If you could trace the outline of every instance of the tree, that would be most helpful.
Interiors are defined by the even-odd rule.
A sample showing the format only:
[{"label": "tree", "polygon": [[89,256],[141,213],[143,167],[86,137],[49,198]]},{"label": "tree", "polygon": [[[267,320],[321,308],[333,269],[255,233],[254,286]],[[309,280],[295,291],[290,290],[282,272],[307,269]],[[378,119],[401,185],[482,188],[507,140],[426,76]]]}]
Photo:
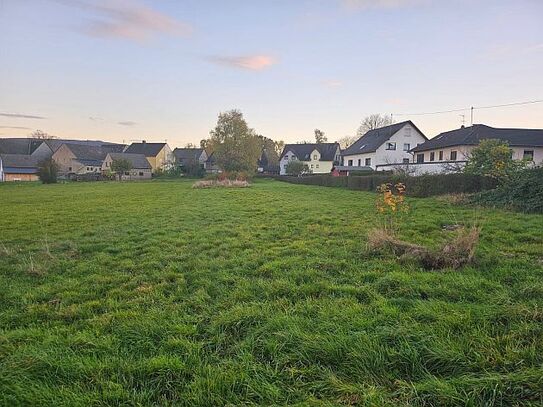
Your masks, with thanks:
[{"label": "tree", "polygon": [[213,151],[217,164],[220,168],[226,171],[244,171],[252,173],[256,170],[256,166],[262,150],[262,146],[261,141],[253,129],[249,128],[242,114],[239,110],[232,110],[227,112],[221,113],[219,115],[216,127],[210,131],[210,137],[205,144],[207,148]]},{"label": "tree", "polygon": [[494,139],[480,140],[479,145],[472,150],[468,157],[467,163],[464,169],[464,173],[491,177],[502,181],[508,179],[515,173],[526,166],[526,162],[513,160],[512,155],[512,151],[507,142],[502,140]]},{"label": "tree", "polygon": [[30,134],[30,138],[46,140],[57,138],[47,133],[40,130],[36,130]]},{"label": "tree", "polygon": [[301,161],[297,160],[292,160],[287,163],[287,164],[285,168],[286,174],[289,175],[298,176],[310,172],[309,167]]},{"label": "tree", "polygon": [[38,175],[40,180],[45,184],[57,183],[58,167],[56,162],[52,159],[47,159],[39,163]]},{"label": "tree", "polygon": [[358,140],[359,137],[357,136],[344,136],[337,141],[339,144],[341,149],[344,149],[348,147]]},{"label": "tree", "polygon": [[132,164],[129,160],[121,158],[122,159],[116,159],[112,160],[111,165],[110,167],[113,172],[117,174],[119,180],[121,180],[123,172],[129,172],[132,168]]},{"label": "tree", "polygon": [[315,138],[315,142],[318,144],[325,143],[327,142],[327,138],[324,133],[324,132],[318,129],[316,129],[314,130]]},{"label": "tree", "polygon": [[197,146],[191,142],[190,142],[186,144],[185,147],[186,148],[197,148]]},{"label": "tree", "polygon": [[262,151],[264,151],[268,160],[268,165],[272,165],[275,166],[279,165],[279,158],[284,146],[284,141],[275,141],[271,139],[264,136],[259,135],[258,137],[260,140],[262,147]]},{"label": "tree", "polygon": [[371,114],[363,119],[357,131],[357,134],[359,137],[371,130],[390,125],[393,123],[392,119],[390,116],[378,114]]}]

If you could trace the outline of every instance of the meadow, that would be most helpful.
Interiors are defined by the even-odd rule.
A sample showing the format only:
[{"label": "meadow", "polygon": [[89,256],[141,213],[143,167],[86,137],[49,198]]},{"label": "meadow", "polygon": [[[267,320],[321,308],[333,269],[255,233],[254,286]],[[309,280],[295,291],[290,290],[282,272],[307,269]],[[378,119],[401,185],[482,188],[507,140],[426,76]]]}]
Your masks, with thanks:
[{"label": "meadow", "polygon": [[374,193],[260,180],[244,189],[192,189],[190,181],[156,181],[136,183],[0,184],[0,405],[63,405],[76,406],[109,405],[205,406],[276,405],[325,406],[534,406],[543,404],[543,216],[461,206],[441,198],[409,199],[410,211],[399,231],[404,240],[437,248],[450,234],[443,225],[474,222],[482,227],[475,265],[456,270],[426,271],[415,263],[400,262],[391,255],[370,253],[366,248],[368,230],[378,225]]}]

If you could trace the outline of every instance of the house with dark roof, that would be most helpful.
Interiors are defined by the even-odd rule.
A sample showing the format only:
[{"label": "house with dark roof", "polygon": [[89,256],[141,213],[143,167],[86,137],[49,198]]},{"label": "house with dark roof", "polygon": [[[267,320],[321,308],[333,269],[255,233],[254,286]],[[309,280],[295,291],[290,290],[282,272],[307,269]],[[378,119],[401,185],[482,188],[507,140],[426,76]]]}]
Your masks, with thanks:
[{"label": "house with dark roof", "polygon": [[143,154],[119,153],[112,152],[107,154],[103,162],[101,169],[103,173],[109,173],[113,171],[111,167],[114,160],[127,160],[131,165],[131,169],[119,175],[121,180],[135,180],[150,179],[152,176],[152,166]]},{"label": "house with dark roof", "polygon": [[259,158],[257,162],[257,172],[263,174],[279,174],[280,168],[278,164],[271,162],[268,152],[264,149],[263,149]]},{"label": "house with dark roof", "polygon": [[453,168],[462,168],[467,161],[472,150],[484,139],[498,139],[508,143],[512,151],[513,158],[519,160],[526,160],[532,162],[536,165],[543,165],[543,129],[501,128],[496,128],[481,124],[474,124],[473,126],[465,127],[441,133],[435,137],[415,147],[411,151],[414,155],[415,166],[411,166],[419,173],[433,173],[446,172]]},{"label": "house with dark roof", "polygon": [[175,158],[170,148],[167,143],[147,143],[145,140],[140,143],[133,143],[123,152],[134,154],[143,154],[151,164],[153,172],[167,170],[173,167],[175,162]]},{"label": "house with dark roof", "polygon": [[208,158],[208,155],[205,149],[201,148],[176,148],[172,151],[175,158],[176,165],[181,168],[196,164],[200,164],[201,168],[205,169],[205,165]]},{"label": "house with dark roof", "polygon": [[311,172],[317,174],[331,173],[333,166],[340,164],[341,152],[340,147],[338,143],[320,143],[318,144],[304,143],[302,144],[286,144],[280,157],[279,163],[280,169],[280,175],[286,175],[286,167],[291,160],[298,160],[306,164]]},{"label": "house with dark roof", "polygon": [[410,150],[428,140],[426,136],[417,128],[411,120],[371,130],[367,132],[355,142],[342,152],[343,165],[349,167],[369,167],[375,170],[388,170],[395,166],[412,162],[412,157]]},{"label": "house with dark roof", "polygon": [[46,142],[45,140],[32,138],[0,138],[0,154],[10,154],[29,155],[35,157],[38,161],[42,161],[51,157],[53,153],[53,151]]},{"label": "house with dark roof", "polygon": [[0,154],[0,182],[15,181],[36,181],[39,179],[38,174],[38,159],[32,155],[22,154]]},{"label": "house with dark roof", "polygon": [[213,152],[211,153],[210,153],[207,159],[205,164],[205,168],[207,173],[215,174],[220,172],[220,169],[218,165]]},{"label": "house with dark roof", "polygon": [[63,142],[52,155],[53,160],[59,165],[59,174],[77,174],[79,175],[91,173],[101,173],[103,162],[107,154],[111,152],[121,152],[126,147],[122,144],[102,143],[81,143]]}]

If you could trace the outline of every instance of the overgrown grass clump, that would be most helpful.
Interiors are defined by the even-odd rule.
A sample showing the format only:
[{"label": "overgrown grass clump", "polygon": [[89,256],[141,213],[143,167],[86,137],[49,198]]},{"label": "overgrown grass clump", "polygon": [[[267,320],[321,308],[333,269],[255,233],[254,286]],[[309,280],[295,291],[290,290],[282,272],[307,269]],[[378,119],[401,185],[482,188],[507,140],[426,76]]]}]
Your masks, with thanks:
[{"label": "overgrown grass clump", "polygon": [[452,238],[443,225],[476,223],[482,226],[475,265],[429,273],[415,262],[398,262],[395,256],[366,252],[368,230],[377,226],[373,193],[256,180],[250,188],[191,189],[192,181],[156,181],[136,183],[0,184],[0,396],[0,405],[169,405],[192,406],[249,405],[476,406],[541,405],[543,390],[543,216],[483,210],[431,199],[409,199],[410,215],[400,226],[399,239],[436,249]]}]

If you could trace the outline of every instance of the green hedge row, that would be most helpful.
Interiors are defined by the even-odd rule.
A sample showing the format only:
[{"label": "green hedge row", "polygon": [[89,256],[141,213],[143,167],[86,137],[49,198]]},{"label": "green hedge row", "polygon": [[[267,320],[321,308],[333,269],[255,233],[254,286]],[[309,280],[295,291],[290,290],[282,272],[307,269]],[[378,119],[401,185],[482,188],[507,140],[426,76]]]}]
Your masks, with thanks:
[{"label": "green hedge row", "polygon": [[298,184],[348,188],[354,190],[371,191],[375,191],[380,184],[387,183],[394,183],[401,182],[406,185],[406,193],[411,196],[420,197],[425,197],[453,193],[472,193],[492,189],[497,186],[497,182],[491,178],[459,173],[455,174],[442,174],[414,176],[375,175],[369,176],[356,176],[334,177],[330,175],[316,175],[300,177],[280,176],[274,178],[279,180]]}]

